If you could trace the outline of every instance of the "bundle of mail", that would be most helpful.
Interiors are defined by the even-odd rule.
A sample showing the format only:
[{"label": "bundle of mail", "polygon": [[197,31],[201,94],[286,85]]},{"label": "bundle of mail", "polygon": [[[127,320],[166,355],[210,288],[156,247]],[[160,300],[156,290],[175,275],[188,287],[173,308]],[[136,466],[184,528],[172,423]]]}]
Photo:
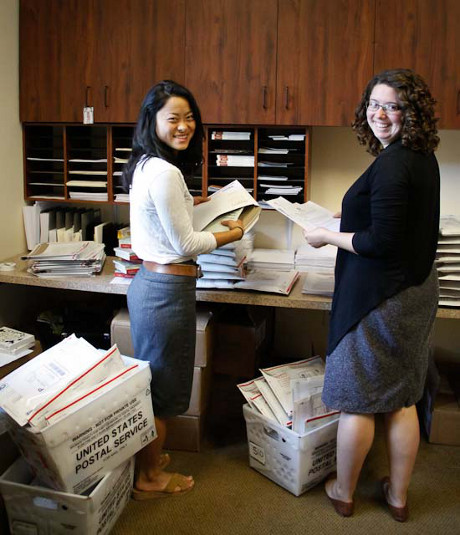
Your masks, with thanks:
[{"label": "bundle of mail", "polygon": [[106,390],[114,388],[121,379],[138,367],[134,364],[126,364],[116,345],[106,351],[98,350],[85,340],[71,335],[8,375],[0,381],[0,406],[19,426],[30,426],[37,430],[41,430],[53,424],[92,400]]},{"label": "bundle of mail", "polygon": [[4,326],[0,328],[0,366],[3,366],[32,352],[35,342],[35,338],[33,334],[27,333]]},{"label": "bundle of mail", "polygon": [[84,277],[94,275],[102,270],[106,256],[104,250],[104,244],[91,241],[60,243],[56,242],[39,244],[28,254],[22,257],[22,259],[31,261],[27,271],[41,278],[56,278],[72,276]]},{"label": "bundle of mail", "polygon": [[287,364],[261,369],[262,376],[251,381],[237,385],[251,407],[269,419],[275,421],[299,434],[303,434],[335,417],[339,413],[325,406],[321,399],[324,381],[325,366],[321,357],[317,356],[311,358]]}]

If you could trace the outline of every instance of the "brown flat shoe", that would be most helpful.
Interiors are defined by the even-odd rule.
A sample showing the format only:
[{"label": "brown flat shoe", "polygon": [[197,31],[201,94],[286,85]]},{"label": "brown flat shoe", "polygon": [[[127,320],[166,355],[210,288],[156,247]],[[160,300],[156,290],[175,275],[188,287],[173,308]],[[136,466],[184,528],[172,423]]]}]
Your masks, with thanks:
[{"label": "brown flat shoe", "polygon": [[[343,517],[349,517],[353,515],[354,509],[354,502],[347,502],[332,498],[328,493],[325,485],[325,490],[326,494],[333,506],[337,514]],[[332,479],[336,479],[336,473],[333,473],[327,478],[326,483]]]},{"label": "brown flat shoe", "polygon": [[381,486],[384,500],[394,520],[400,522],[404,522],[408,520],[409,514],[409,510],[407,504],[403,507],[397,507],[390,504],[388,499],[388,495],[390,483],[388,475],[381,480]]}]

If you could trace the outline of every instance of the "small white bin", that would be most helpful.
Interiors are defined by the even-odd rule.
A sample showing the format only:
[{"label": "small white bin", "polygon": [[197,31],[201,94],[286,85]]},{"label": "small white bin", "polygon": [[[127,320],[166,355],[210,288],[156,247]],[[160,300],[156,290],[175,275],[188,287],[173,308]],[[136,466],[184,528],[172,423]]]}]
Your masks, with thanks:
[{"label": "small white bin", "polygon": [[326,422],[305,434],[300,435],[287,428],[282,426],[258,413],[247,404],[243,406],[243,411],[246,422],[249,450],[249,458],[250,466],[293,494],[298,496],[317,484],[336,468],[336,443],[338,420],[338,414],[327,418]]},{"label": "small white bin", "polygon": [[85,495],[77,495],[56,491],[48,488],[32,485],[33,475],[29,465],[21,458],[17,459],[0,478],[0,491],[3,497],[7,511],[10,530],[13,535],[61,535],[65,534],[82,535],[105,535],[109,533],[129,500],[132,488],[134,471],[134,456],[109,473]]},{"label": "small white bin", "polygon": [[109,472],[134,455],[147,444],[156,438],[156,434],[150,390],[151,373],[148,362],[124,357],[125,361],[138,366],[134,372],[121,380],[117,385],[53,424],[39,431],[28,427],[22,428],[14,422],[10,431],[12,438],[17,444],[26,460],[34,469],[39,478],[47,485],[59,491],[81,494]]}]

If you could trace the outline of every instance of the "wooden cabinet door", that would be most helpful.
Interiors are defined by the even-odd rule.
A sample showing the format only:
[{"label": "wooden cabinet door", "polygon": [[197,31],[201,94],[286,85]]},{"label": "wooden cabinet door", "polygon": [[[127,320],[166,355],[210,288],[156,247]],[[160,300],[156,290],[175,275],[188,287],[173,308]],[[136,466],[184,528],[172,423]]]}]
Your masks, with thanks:
[{"label": "wooden cabinet door", "polygon": [[20,9],[20,121],[25,122],[82,122],[82,110],[85,100],[85,79],[88,67],[88,37],[89,27],[86,15],[91,0],[21,0]]},{"label": "wooden cabinet door", "polygon": [[204,122],[223,124],[269,124],[275,121],[276,50],[277,14],[277,0],[187,0],[186,29],[186,57],[185,70],[186,85],[193,93],[201,109]]},{"label": "wooden cabinet door", "polygon": [[143,99],[149,88],[162,79],[171,79],[184,84],[185,16],[185,0],[96,0],[94,5],[95,13],[94,36],[94,54],[92,60],[92,88],[95,122],[135,122]]},{"label": "wooden cabinet door", "polygon": [[373,44],[374,0],[350,0],[346,2],[339,0],[279,0],[277,80],[276,115],[276,124],[300,124],[330,126],[348,126],[354,118],[354,111],[364,88],[373,73]]},{"label": "wooden cabinet door", "polygon": [[422,76],[428,84],[434,97],[438,101],[437,112],[440,118],[439,128],[460,128],[460,2],[456,0],[378,0],[376,9],[375,72],[395,68],[410,68]]}]

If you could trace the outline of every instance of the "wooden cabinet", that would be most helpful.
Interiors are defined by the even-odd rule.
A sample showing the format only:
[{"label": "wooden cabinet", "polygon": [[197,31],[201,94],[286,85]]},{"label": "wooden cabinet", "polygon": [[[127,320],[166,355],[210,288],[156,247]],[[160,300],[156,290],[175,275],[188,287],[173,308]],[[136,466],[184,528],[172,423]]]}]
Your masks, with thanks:
[{"label": "wooden cabinet", "polygon": [[277,32],[277,0],[188,0],[186,20],[186,51],[185,78],[187,87],[192,91],[197,100],[201,110],[204,122],[226,124],[273,124],[275,120],[276,48]]},{"label": "wooden cabinet", "polygon": [[81,15],[89,9],[90,0],[21,0],[20,9],[20,121],[47,122],[65,121],[70,122],[82,122],[82,112],[85,96],[85,85],[88,57],[88,23]]},{"label": "wooden cabinet", "polygon": [[148,89],[160,79],[169,78],[184,83],[185,0],[20,0],[20,118],[22,122],[83,122],[83,106],[94,106],[94,122],[128,122],[136,121],[141,102]]},{"label": "wooden cabinet", "polygon": [[393,68],[411,68],[424,77],[438,103],[437,111],[440,118],[439,128],[460,128],[460,2],[454,0],[377,0],[376,11],[375,54],[375,72]]},{"label": "wooden cabinet", "polygon": [[279,0],[276,118],[277,124],[302,124],[328,126],[349,126],[354,116],[354,110],[365,86],[372,75],[373,51],[374,0],[350,0],[346,2],[335,0]]},{"label": "wooden cabinet", "polygon": [[135,122],[143,99],[149,88],[162,79],[171,79],[184,84],[185,14],[185,0],[115,0],[95,0],[94,9],[94,51],[91,64],[90,105],[94,106],[95,122]]},{"label": "wooden cabinet", "polygon": [[353,111],[365,84],[372,74],[374,0],[350,0],[346,2],[338,0],[250,0],[188,0],[186,50],[186,83],[197,97],[206,122],[241,124],[275,124],[348,125],[353,117]]}]

